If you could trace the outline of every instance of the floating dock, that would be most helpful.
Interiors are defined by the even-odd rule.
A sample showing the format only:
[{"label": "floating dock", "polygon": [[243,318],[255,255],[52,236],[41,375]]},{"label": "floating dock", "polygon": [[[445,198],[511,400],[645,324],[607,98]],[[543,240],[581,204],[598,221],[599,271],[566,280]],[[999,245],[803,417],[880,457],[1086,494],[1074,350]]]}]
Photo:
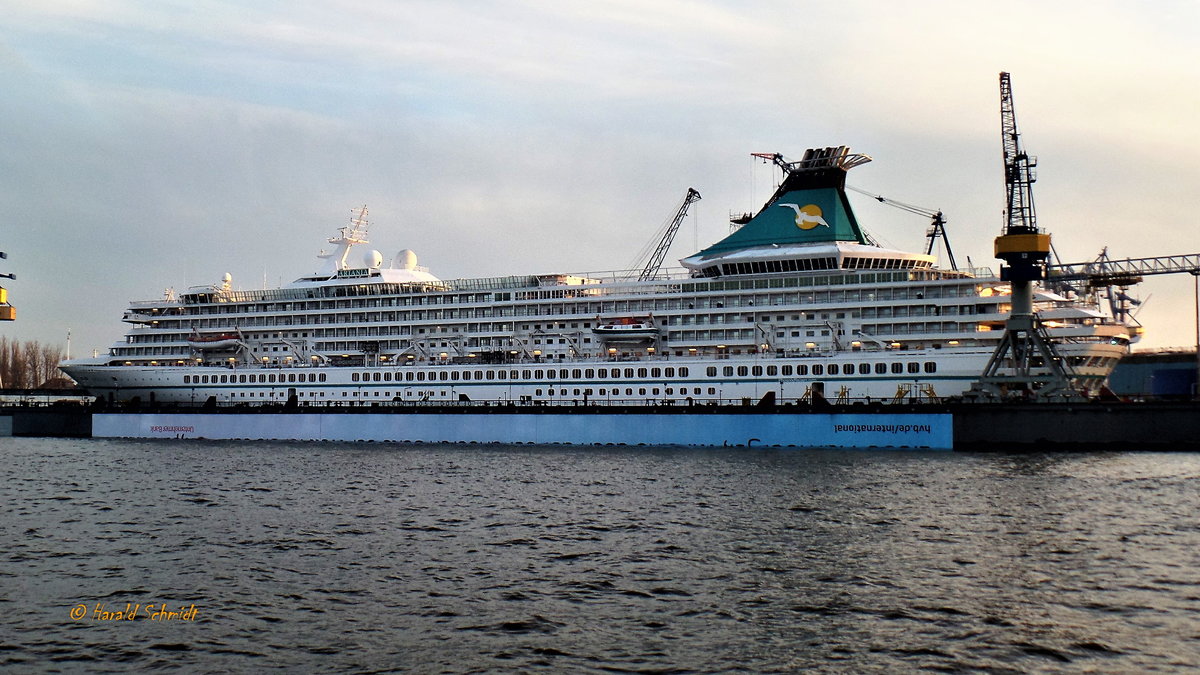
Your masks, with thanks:
[{"label": "floating dock", "polygon": [[0,435],[125,438],[404,442],[415,443],[505,443],[650,446],[655,445],[820,448],[943,449],[974,451],[1085,450],[1200,450],[1200,401],[1166,401],[1162,402],[1008,403],[973,404],[714,406],[652,406],[435,405],[363,406],[329,409],[277,406],[209,409],[180,407],[130,410],[91,409],[78,406],[9,407],[0,410]]}]

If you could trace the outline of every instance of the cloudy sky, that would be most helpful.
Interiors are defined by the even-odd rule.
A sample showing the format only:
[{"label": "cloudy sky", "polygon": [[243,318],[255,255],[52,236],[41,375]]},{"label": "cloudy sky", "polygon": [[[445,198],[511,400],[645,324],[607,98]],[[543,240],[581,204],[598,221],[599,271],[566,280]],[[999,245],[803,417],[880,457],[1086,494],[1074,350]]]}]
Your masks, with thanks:
[{"label": "cloudy sky", "polygon": [[[590,0],[434,1],[0,0],[0,244],[18,321],[0,327],[10,337],[62,343],[70,328],[74,355],[107,348],[125,329],[119,318],[127,302],[217,281],[228,271],[239,289],[274,286],[317,268],[315,255],[356,206],[370,206],[372,244],[386,256],[408,247],[440,278],[625,268],[671,214],[690,185],[703,194],[670,253],[674,261],[728,234],[728,215],[760,207],[777,176],[749,153],[778,152],[797,158],[808,147],[845,144],[876,159],[851,173],[850,184],[900,201],[945,210],[957,259],[995,267],[990,242],[1000,231],[1003,202],[997,75],[1011,71],[1024,146],[1040,158],[1035,194],[1040,218],[1065,261],[1087,261],[1106,246],[1115,258],[1200,252],[1200,4],[1190,1],[983,2]],[[1192,277],[1157,277],[1139,287],[1149,347],[1193,344]],[[920,249],[928,221],[854,195],[860,221],[880,240],[900,248]]]}]

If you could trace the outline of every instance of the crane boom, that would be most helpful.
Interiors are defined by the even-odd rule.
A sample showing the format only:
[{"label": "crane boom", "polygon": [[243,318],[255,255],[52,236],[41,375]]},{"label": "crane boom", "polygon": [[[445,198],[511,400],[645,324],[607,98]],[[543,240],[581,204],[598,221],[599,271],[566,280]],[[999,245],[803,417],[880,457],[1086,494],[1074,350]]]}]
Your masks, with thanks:
[{"label": "crane boom", "polygon": [[639,281],[654,278],[658,273],[676,234],[692,203],[701,199],[700,193],[694,189],[689,187],[684,199],[677,211],[671,223],[660,240],[656,249],[638,277]]},{"label": "crane boom", "polygon": [[925,255],[932,255],[938,238],[942,239],[952,270],[958,270],[945,227],[946,222],[942,210],[928,209],[878,195],[872,193],[853,186],[847,186],[847,188],[864,195],[869,196],[879,202],[910,213],[927,217],[931,219],[931,224],[926,233],[927,242],[925,250]]},{"label": "crane boom", "polygon": [[1200,274],[1200,254],[1179,255],[1117,260],[1107,259],[1082,263],[1061,264],[1048,266],[1048,278],[1055,281],[1087,280],[1095,285],[1143,276],[1163,274],[1188,273],[1195,275]]},{"label": "crane boom", "polygon": [[1032,192],[1032,185],[1036,180],[1035,168],[1037,163],[1036,158],[1031,158],[1021,147],[1017,126],[1009,73],[1003,72],[1000,76],[1002,131],[1003,141],[1003,156],[1007,194],[1006,223],[1004,234],[1037,234],[1036,215]]}]

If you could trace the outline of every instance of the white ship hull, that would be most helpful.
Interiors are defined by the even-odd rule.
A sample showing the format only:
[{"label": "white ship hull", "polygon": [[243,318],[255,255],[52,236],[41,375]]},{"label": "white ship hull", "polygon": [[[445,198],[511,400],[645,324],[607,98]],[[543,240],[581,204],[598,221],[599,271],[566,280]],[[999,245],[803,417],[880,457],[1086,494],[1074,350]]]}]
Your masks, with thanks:
[{"label": "white ship hull", "polygon": [[[961,395],[977,380],[992,353],[988,350],[942,349],[905,352],[860,353],[796,358],[713,359],[695,358],[551,363],[535,362],[506,365],[441,365],[354,367],[213,367],[193,366],[123,367],[77,363],[64,368],[83,386],[97,396],[123,401],[136,397],[148,402],[200,404],[213,397],[218,405],[283,403],[293,396],[304,405],[371,405],[398,402],[447,401],[577,402],[627,404],[675,404],[733,402],[748,398],[757,401],[771,391],[779,402],[811,400],[815,394],[830,401],[933,400]],[[1122,347],[1101,344],[1071,351],[1078,361],[1101,359],[1103,364],[1121,358]],[[1111,365],[1077,368],[1082,392],[1096,392],[1106,378]]]}]

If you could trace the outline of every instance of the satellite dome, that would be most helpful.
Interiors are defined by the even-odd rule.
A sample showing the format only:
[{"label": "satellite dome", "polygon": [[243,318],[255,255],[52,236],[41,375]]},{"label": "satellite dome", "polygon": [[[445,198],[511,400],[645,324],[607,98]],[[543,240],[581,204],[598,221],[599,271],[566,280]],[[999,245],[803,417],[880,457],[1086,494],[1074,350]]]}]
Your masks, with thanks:
[{"label": "satellite dome", "polygon": [[363,261],[364,266],[368,268],[378,268],[382,264],[383,258],[382,254],[377,250],[371,250],[364,254]]},{"label": "satellite dome", "polygon": [[404,249],[397,254],[393,262],[393,268],[397,269],[414,270],[417,266],[417,256],[411,249]]}]

